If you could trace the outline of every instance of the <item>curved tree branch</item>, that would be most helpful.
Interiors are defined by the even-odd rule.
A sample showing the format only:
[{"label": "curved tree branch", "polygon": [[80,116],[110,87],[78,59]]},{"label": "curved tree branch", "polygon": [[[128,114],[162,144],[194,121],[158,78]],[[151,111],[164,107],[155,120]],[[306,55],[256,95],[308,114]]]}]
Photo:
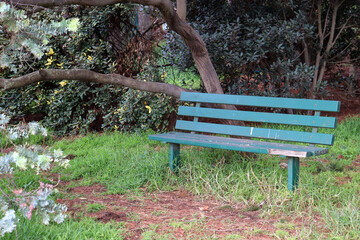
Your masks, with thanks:
[{"label": "curved tree branch", "polygon": [[200,36],[189,24],[182,20],[180,18],[177,14],[175,9],[170,0],[6,0],[14,5],[18,4],[25,5],[35,5],[45,7],[50,7],[66,5],[73,5],[73,4],[89,6],[102,6],[120,3],[135,3],[145,5],[151,5],[159,9],[170,29],[171,29],[180,35],[188,47],[189,47],[207,92],[212,93],[223,93],[218,76],[211,61],[205,44]]},{"label": "curved tree branch", "polygon": [[85,82],[91,82],[103,84],[110,84],[123,86],[138,90],[151,92],[158,93],[163,93],[169,96],[172,96],[176,98],[180,98],[180,94],[184,91],[192,91],[175,85],[165,83],[153,82],[146,82],[127,77],[117,74],[103,74],[88,70],[84,69],[60,70],[47,69],[45,70],[40,70],[17,78],[9,79],[0,78],[0,87],[5,90],[13,89],[22,87],[31,84],[44,81],[61,80],[67,79],[68,80],[77,80]]}]

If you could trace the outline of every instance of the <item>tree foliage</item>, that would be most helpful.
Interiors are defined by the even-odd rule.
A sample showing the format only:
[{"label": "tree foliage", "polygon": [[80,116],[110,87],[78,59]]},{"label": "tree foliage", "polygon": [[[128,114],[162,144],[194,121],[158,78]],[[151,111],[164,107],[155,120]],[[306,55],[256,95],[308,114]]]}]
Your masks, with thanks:
[{"label": "tree foliage", "polygon": [[[360,23],[355,19],[359,19],[359,1],[353,1],[216,1],[210,0],[208,1],[192,1],[189,5],[188,20],[200,33],[207,45],[211,58],[222,81],[222,85],[226,91],[237,94],[245,94],[304,97],[313,95],[311,91],[321,95],[324,89],[323,74],[327,67],[331,68],[338,62],[349,58],[349,62],[359,62],[358,53]],[[186,46],[171,32],[168,40],[170,44],[168,57],[173,56],[173,64],[178,63],[180,68],[192,66],[193,62],[190,55],[186,51]],[[319,34],[319,21],[321,28],[323,35]],[[181,49],[180,54],[176,54],[176,49]],[[331,39],[331,34],[337,37]],[[335,25],[330,25],[333,20]]]},{"label": "tree foliage", "polygon": [[[165,129],[168,125],[168,120],[173,105],[172,101],[162,94],[141,93],[130,89],[106,85],[66,80],[63,81],[40,83],[2,93],[0,106],[9,110],[14,119],[22,120],[23,117],[28,117],[43,121],[46,126],[54,129],[57,134],[85,132],[89,130],[114,129],[125,130],[137,130],[149,128],[158,129]],[[79,28],[77,32],[72,34],[52,35],[47,45],[48,49],[42,58],[31,64],[32,69],[62,69],[81,68],[90,69],[102,73],[110,73],[117,72],[129,76],[135,76],[141,73],[154,81],[163,81],[160,76],[161,72],[156,69],[146,67],[145,63],[151,56],[142,54],[134,45],[148,44],[151,52],[152,48],[151,40],[145,39],[137,29],[134,23],[134,15],[133,8],[122,4],[114,6],[96,7],[79,7],[69,6],[56,10],[61,14],[55,15],[50,11],[43,11],[37,14],[40,21],[58,21],[64,18],[79,19]],[[18,69],[17,75],[25,74],[31,69],[27,66]],[[146,106],[150,107],[154,110],[150,113]],[[2,74],[15,75],[9,71]],[[128,109],[125,111],[118,111],[118,109]]]},{"label": "tree foliage", "polygon": [[36,14],[32,17],[29,17],[24,10],[18,10],[3,2],[0,2],[0,43],[1,47],[0,64],[1,62],[0,68],[8,68],[10,72],[17,73],[19,69],[27,68],[36,60],[40,60],[44,56],[44,52],[48,50],[51,37],[69,32],[76,32],[78,29],[79,19],[75,18],[63,19],[59,21],[55,21],[51,19],[45,19]]}]

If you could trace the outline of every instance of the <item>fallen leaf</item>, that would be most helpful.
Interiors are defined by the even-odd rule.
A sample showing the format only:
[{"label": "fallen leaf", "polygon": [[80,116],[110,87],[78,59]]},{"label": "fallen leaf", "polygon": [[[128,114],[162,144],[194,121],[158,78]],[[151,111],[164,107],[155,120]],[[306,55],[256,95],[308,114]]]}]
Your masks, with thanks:
[{"label": "fallen leaf", "polygon": [[205,206],[203,207],[199,207],[199,210],[202,211],[208,211],[209,210],[209,206]]},{"label": "fallen leaf", "polygon": [[22,193],[23,191],[23,189],[16,189],[18,190],[14,189],[13,192],[14,194],[18,195]]}]

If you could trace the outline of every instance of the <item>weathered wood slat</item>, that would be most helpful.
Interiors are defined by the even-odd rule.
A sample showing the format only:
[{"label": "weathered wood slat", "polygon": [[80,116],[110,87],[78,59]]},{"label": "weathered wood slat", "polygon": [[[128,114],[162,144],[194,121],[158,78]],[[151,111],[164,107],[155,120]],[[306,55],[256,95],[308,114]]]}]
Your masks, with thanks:
[{"label": "weathered wood slat", "polygon": [[203,93],[183,92],[180,98],[181,101],[198,102],[204,103],[225,104],[261,107],[281,108],[290,109],[298,109],[307,110],[322,111],[339,112],[340,108],[340,102],[338,101],[306,99],[289,98],[267,97],[250,96],[236,95],[214,94]]},{"label": "weathered wood slat", "polygon": [[199,122],[195,122],[180,120],[178,120],[175,127],[176,129],[183,130],[200,132],[220,134],[239,136],[248,137],[268,139],[288,141],[298,142],[319,144],[332,145],[335,137],[331,134],[327,134],[307,132],[303,132],[283,130],[260,128],[229,125],[218,124]]},{"label": "weathered wood slat", "polygon": [[302,146],[289,144],[265,142],[253,140],[243,139],[238,139],[205,135],[176,132],[170,132],[170,133],[154,135],[150,135],[148,139],[161,141],[169,143],[184,144],[190,145],[224,149],[257,153],[269,154],[276,155],[285,155],[282,153],[286,152],[286,156],[299,157],[304,157],[315,156],[327,153],[328,150],[325,148]]},{"label": "weathered wood slat", "polygon": [[[169,136],[174,137],[180,137],[185,138],[189,140],[193,140],[191,139],[197,140],[205,137],[207,141],[211,141],[220,143],[224,142],[225,143],[242,144],[246,144],[254,146],[260,146],[260,147],[265,145],[270,146],[276,146],[277,149],[291,150],[298,151],[316,151],[320,149],[327,149],[325,148],[316,147],[312,146],[313,147],[302,145],[297,145],[284,143],[270,142],[261,141],[248,139],[234,138],[217,136],[211,135],[195,134],[191,134],[183,132],[170,132],[163,134],[159,134],[159,136],[164,136],[169,134]],[[153,136],[158,136],[156,135],[150,135]]]},{"label": "weathered wood slat", "polygon": [[219,119],[236,120],[256,122],[295,125],[314,127],[335,128],[338,120],[334,117],[322,117],[318,116],[298,115],[289,114],[271,113],[261,112],[241,111],[220,109],[180,106],[178,111],[178,115],[198,117],[202,117]]}]

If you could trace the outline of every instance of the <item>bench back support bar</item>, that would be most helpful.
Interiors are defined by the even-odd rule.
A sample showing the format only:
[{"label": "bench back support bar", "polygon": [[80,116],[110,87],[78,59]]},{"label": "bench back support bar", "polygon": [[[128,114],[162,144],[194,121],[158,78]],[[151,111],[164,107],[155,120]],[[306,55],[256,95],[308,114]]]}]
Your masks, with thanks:
[{"label": "bench back support bar", "polygon": [[264,107],[276,108],[295,109],[308,110],[319,111],[340,112],[340,102],[338,101],[306,99],[289,98],[271,97],[247,96],[241,95],[212,94],[205,93],[183,92],[181,95],[180,100],[183,101],[206,103],[220,104],[239,105],[243,106]]},{"label": "bench back support bar", "polygon": [[[183,92],[181,96],[180,100],[184,101],[195,102],[197,107],[185,106],[179,106],[178,115],[193,117],[193,121],[178,120],[175,129],[189,131],[193,133],[198,132],[221,134],[236,136],[265,139],[307,143],[308,144],[315,144],[332,145],[335,137],[331,134],[318,133],[318,128],[335,128],[338,120],[334,117],[326,117],[320,116],[320,111],[331,111],[335,112],[339,111],[340,106],[340,102],[336,101],[305,99],[264,97],[233,95],[195,93]],[[216,104],[228,104],[257,107],[295,109],[315,111],[315,115],[311,116],[307,115],[291,114],[267,112],[262,111],[258,112],[254,111],[243,111],[222,109],[201,107],[199,103]],[[260,123],[281,124],[310,127],[309,132],[301,131],[291,131],[287,130],[263,128],[259,126],[249,127],[211,123],[200,122],[198,118],[216,119],[253,122]]]}]

